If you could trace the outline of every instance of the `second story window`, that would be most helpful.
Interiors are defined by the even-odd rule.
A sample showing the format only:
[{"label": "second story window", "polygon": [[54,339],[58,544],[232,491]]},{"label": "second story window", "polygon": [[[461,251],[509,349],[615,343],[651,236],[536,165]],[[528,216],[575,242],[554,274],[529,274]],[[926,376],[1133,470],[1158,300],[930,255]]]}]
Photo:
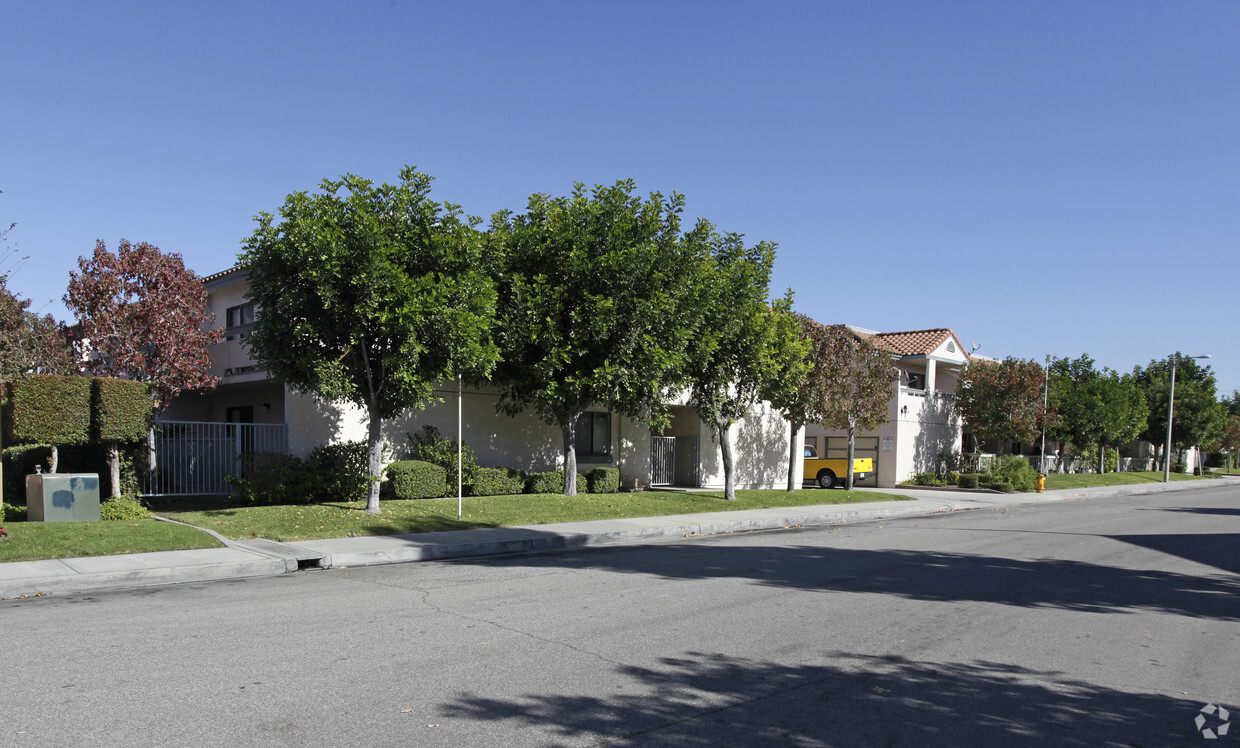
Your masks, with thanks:
[{"label": "second story window", "polygon": [[226,326],[225,335],[225,340],[244,339],[248,334],[254,322],[255,309],[253,303],[249,303],[231,307],[226,310],[225,317]]},{"label": "second story window", "polygon": [[926,376],[924,373],[916,372],[908,372],[906,376],[907,386],[908,388],[918,390],[926,390]]}]

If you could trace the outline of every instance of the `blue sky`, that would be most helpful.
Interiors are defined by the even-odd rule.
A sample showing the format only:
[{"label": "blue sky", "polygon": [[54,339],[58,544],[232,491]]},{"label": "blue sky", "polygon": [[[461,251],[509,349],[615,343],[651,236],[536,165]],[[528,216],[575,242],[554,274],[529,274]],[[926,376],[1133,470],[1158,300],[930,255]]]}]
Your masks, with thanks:
[{"label": "blue sky", "polygon": [[1230,2],[553,2],[10,2],[3,5],[0,221],[17,223],[8,243],[25,261],[10,278],[10,287],[60,319],[69,272],[96,241],[151,241],[204,275],[230,267],[257,211],[276,211],[285,195],[347,172],[391,182],[405,163],[436,176],[434,195],[479,216],[523,207],[529,195],[632,177],[640,190],[685,193],[688,220],[704,215],[721,228],[780,245],[773,289],[794,288],[797,309],[825,323],[844,322],[884,331],[947,327],[991,357],[1091,356],[1123,372],[1175,351],[1212,354],[1221,393],[1240,388],[1233,292],[1240,213],[1240,3]]}]

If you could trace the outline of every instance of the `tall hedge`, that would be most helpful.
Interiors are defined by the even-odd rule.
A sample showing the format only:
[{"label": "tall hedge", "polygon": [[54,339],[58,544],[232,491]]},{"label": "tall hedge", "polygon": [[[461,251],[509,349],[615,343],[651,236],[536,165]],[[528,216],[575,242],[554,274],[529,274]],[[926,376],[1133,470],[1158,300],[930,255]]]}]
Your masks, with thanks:
[{"label": "tall hedge", "polygon": [[56,445],[80,444],[88,442],[91,437],[91,380],[87,378],[50,375],[42,375],[17,379],[6,384],[7,404],[5,423],[6,444],[42,443]]},{"label": "tall hedge", "polygon": [[143,441],[147,438],[152,412],[152,402],[149,384],[132,380],[109,378],[92,378],[91,383],[93,425],[92,434],[95,439],[107,442],[131,443]]}]

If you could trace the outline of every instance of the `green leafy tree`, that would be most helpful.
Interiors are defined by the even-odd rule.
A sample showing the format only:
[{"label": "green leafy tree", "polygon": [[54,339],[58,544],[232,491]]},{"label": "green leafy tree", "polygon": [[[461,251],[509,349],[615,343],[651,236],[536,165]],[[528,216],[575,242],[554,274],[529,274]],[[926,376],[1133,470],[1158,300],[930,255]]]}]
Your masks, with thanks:
[{"label": "green leafy tree", "polygon": [[1001,361],[975,360],[965,367],[957,388],[957,408],[968,427],[981,443],[1006,439],[1031,443],[1039,434],[1045,420],[1050,427],[1052,419],[1047,418],[1044,393],[1045,372],[1038,362],[1010,357]]},{"label": "green leafy tree", "polygon": [[803,459],[802,444],[797,441],[797,433],[809,423],[821,423],[827,420],[832,393],[829,378],[832,335],[831,329],[801,314],[792,313],[802,345],[803,352],[800,367],[788,370],[789,377],[774,381],[764,396],[790,423],[790,433],[787,491],[795,491],[799,486],[796,467]]},{"label": "green leafy tree", "polygon": [[1228,414],[1217,436],[1207,449],[1212,452],[1224,452],[1227,456],[1227,468],[1236,468],[1236,458],[1240,453],[1240,414]]},{"label": "green leafy tree", "polygon": [[1085,353],[1076,359],[1056,358],[1050,363],[1050,399],[1052,411],[1056,416],[1051,430],[1053,435],[1083,448],[1096,446],[1099,459],[1099,473],[1105,472],[1104,456],[1107,446],[1118,446],[1137,438],[1145,427],[1148,414],[1143,393],[1131,374],[1122,375],[1105,367],[1101,370],[1094,369],[1094,360]]},{"label": "green leafy tree", "polygon": [[1140,435],[1141,439],[1155,444],[1162,459],[1168,459],[1165,448],[1172,365],[1175,361],[1175,399],[1172,447],[1179,450],[1196,445],[1207,444],[1215,439],[1224,425],[1226,409],[1217,399],[1215,377],[1209,365],[1202,365],[1196,360],[1178,352],[1164,360],[1152,360],[1146,368],[1136,367],[1133,373],[1136,382],[1144,394],[1148,410],[1146,427]]},{"label": "green leafy tree", "polygon": [[830,325],[826,329],[824,357],[815,363],[815,376],[822,376],[825,389],[829,394],[821,423],[825,428],[846,429],[848,437],[846,490],[852,490],[854,475],[855,439],[859,430],[873,430],[885,420],[895,389],[898,373],[889,353],[878,349],[867,339],[859,337],[844,325]]},{"label": "green leafy tree", "polygon": [[692,344],[689,368],[690,402],[703,422],[710,426],[720,447],[725,479],[725,499],[735,501],[735,472],[731,428],[752,409],[763,394],[777,388],[781,382],[797,378],[803,370],[804,344],[798,334],[798,324],[789,312],[791,292],[773,304],[769,299],[770,276],[775,257],[775,246],[764,241],[747,248],[739,234],[712,235],[711,257],[706,265],[709,281],[703,284],[704,321]]},{"label": "green leafy tree", "polygon": [[290,193],[280,210],[280,219],[262,212],[239,260],[248,267],[250,286],[248,297],[259,309],[248,343],[253,356],[269,368],[271,376],[301,392],[352,402],[368,415],[368,512],[379,514],[379,480],[383,466],[381,423],[407,409],[420,408],[435,400],[435,383],[458,376],[473,380],[488,375],[499,354],[491,335],[496,294],[486,264],[476,218],[463,219],[458,206],[430,200],[431,177],[410,166],[403,169],[398,184],[380,184],[352,175],[322,182],[320,194]]},{"label": "green leafy tree", "polygon": [[599,185],[589,192],[579,182],[568,197],[532,194],[523,215],[501,212],[493,216],[491,234],[497,252],[504,256],[498,316],[504,323],[498,334],[504,357],[494,380],[500,391],[499,409],[511,415],[530,409],[548,423],[559,426],[563,438],[564,494],[575,495],[577,470],[575,436],[578,420],[590,406],[602,406],[623,416],[649,420],[656,428],[667,423],[665,395],[684,386],[687,349],[700,323],[699,278],[710,227],[704,221],[683,236],[679,228],[684,197],[674,193],[669,200],[655,192],[644,200],[633,194],[634,182],[625,179],[610,187]]}]

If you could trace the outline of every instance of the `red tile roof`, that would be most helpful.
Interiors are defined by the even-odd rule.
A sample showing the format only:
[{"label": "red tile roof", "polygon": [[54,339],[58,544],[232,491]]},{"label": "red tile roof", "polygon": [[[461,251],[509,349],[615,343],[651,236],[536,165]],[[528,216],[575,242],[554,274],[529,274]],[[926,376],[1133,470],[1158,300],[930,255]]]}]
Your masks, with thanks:
[{"label": "red tile roof", "polygon": [[927,355],[932,353],[950,337],[954,340],[959,350],[960,344],[950,329],[944,328],[922,330],[878,333],[870,337],[876,347],[890,352],[897,355]]}]

